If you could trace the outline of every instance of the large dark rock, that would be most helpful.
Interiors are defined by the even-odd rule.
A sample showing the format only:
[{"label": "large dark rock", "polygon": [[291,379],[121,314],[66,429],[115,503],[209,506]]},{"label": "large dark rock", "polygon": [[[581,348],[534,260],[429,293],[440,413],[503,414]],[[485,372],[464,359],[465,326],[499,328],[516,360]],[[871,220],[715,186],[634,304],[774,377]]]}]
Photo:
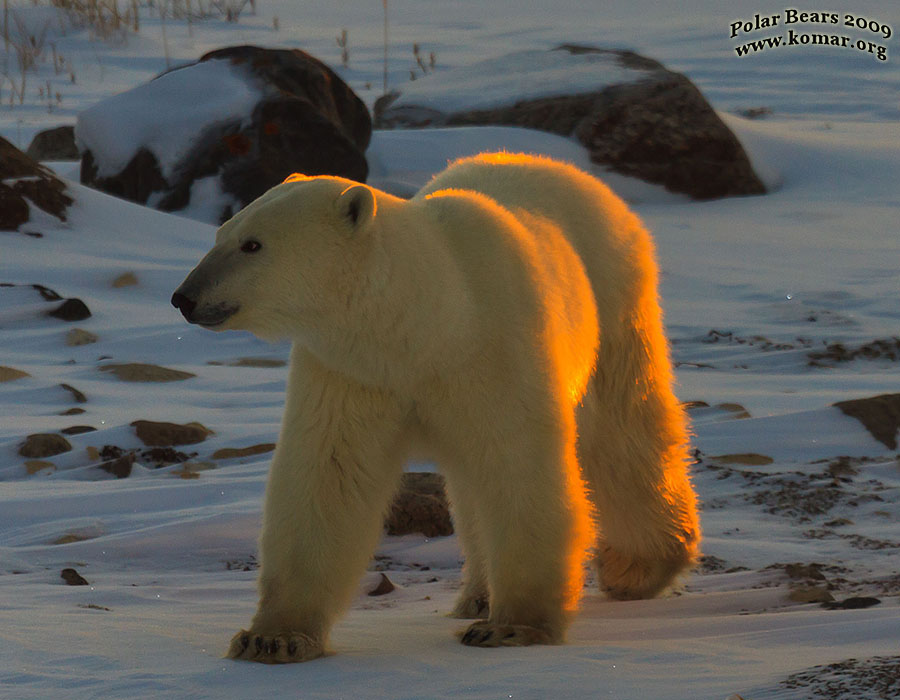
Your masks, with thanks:
[{"label": "large dark rock", "polygon": [[23,197],[15,192],[12,188],[0,182],[0,230],[9,231],[15,231],[20,226],[28,221],[30,214],[29,205]]},{"label": "large dark rock", "polygon": [[65,193],[65,185],[50,170],[39,164],[4,139],[0,137],[0,230],[13,231],[29,220],[30,212],[29,203],[62,220],[66,221],[66,209],[73,200]]},{"label": "large dark rock", "polygon": [[68,125],[45,130],[36,134],[26,152],[28,156],[36,161],[48,160],[55,161],[77,161],[81,157],[76,145],[73,126]]},{"label": "large dark rock", "polygon": [[118,197],[142,204],[146,203],[152,193],[168,188],[168,183],[162,174],[157,160],[153,153],[145,148],[139,148],[123,170],[111,177],[99,176],[99,169],[95,163],[92,151],[87,149],[83,154],[81,161],[80,178],[81,182]]},{"label": "large dark rock", "polygon": [[367,108],[337,74],[315,58],[299,50],[266,49],[252,46],[237,46],[206,53],[198,62],[175,70],[187,71],[206,61],[225,60],[261,90],[261,96],[249,117],[189,126],[195,130],[189,150],[170,168],[163,167],[154,151],[140,147],[121,172],[103,176],[88,143],[82,156],[81,181],[96,188],[144,204],[153,196],[155,207],[168,211],[177,211],[191,205],[192,185],[201,178],[218,176],[221,190],[233,201],[218,212],[218,221],[222,221],[294,172],[337,175],[364,182],[369,172],[364,154],[371,136],[371,120]]},{"label": "large dark rock", "polygon": [[[520,99],[492,100],[490,106],[466,108],[451,99],[452,110],[443,109],[440,93],[424,83],[429,80],[453,81],[450,73],[417,81],[406,90],[410,94],[395,93],[379,100],[374,107],[377,128],[471,125],[506,125],[537,129],[576,138],[588,149],[592,161],[624,175],[632,176],[699,199],[765,193],[764,187],[738,140],[714,111],[697,88],[684,75],[668,70],[657,62],[631,52],[570,45],[555,49],[569,56],[562,61],[558,54],[548,61],[544,52],[522,52],[485,63],[483,72],[493,71],[500,80],[514,72],[519,83],[528,86],[529,57],[536,77],[546,81],[548,62],[558,76],[567,64],[577,77],[574,89],[561,80],[538,96],[533,93]],[[584,75],[596,67],[596,85],[589,87]],[[467,68],[468,74],[478,74],[479,66]]]},{"label": "large dark rock", "polygon": [[404,473],[399,488],[385,521],[386,532],[390,535],[401,535],[413,533],[422,533],[428,537],[447,536],[454,532],[444,486],[444,478],[438,473]]}]

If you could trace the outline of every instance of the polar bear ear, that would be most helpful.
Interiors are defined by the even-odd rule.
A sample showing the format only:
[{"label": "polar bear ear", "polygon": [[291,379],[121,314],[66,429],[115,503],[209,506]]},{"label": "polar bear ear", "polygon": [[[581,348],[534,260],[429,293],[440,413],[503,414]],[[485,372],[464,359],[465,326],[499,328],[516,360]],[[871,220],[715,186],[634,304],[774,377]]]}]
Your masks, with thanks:
[{"label": "polar bear ear", "polygon": [[344,190],[336,201],[336,206],[341,217],[353,230],[357,230],[375,217],[377,205],[374,194],[370,188],[364,185],[354,185]]}]

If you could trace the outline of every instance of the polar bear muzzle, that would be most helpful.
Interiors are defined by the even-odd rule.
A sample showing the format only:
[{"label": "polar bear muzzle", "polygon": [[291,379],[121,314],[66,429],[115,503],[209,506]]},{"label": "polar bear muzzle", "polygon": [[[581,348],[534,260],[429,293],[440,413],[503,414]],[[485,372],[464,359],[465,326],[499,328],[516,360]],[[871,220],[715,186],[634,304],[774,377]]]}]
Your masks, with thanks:
[{"label": "polar bear muzzle", "polygon": [[222,303],[211,305],[200,305],[181,290],[186,286],[182,285],[173,295],[171,299],[172,305],[179,309],[188,322],[206,327],[217,327],[239,310],[239,306]]},{"label": "polar bear muzzle", "polygon": [[208,265],[204,265],[205,260],[200,262],[176,290],[171,299],[172,305],[179,309],[188,322],[210,328],[218,327],[239,310],[239,303],[208,299],[209,284]]}]

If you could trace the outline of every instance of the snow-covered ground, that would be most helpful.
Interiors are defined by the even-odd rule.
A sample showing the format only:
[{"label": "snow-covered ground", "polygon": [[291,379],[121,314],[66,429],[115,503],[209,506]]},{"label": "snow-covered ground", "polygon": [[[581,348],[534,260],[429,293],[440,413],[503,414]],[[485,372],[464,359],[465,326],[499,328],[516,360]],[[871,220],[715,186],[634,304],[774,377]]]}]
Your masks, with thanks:
[{"label": "snow-covered ground", "polygon": [[[604,8],[569,0],[526,10],[518,2],[390,2],[390,83],[401,88],[415,67],[411,44],[436,55],[435,83],[442,71],[511,52],[577,42],[634,49],[690,75],[737,133],[772,192],[765,196],[696,203],[626,178],[608,177],[654,231],[663,273],[661,289],[682,400],[709,404],[691,409],[698,457],[693,476],[703,504],[704,563],[678,593],[655,601],[613,602],[589,589],[566,646],[489,650],[461,647],[452,635],[464,624],[446,617],[461,573],[456,538],[386,538],[350,612],[334,631],[334,656],[292,667],[264,667],[220,659],[230,635],[247,623],[255,603],[255,551],[268,455],[213,459],[215,450],[274,442],[281,412],[287,349],[239,333],[215,334],[185,324],[167,299],[212,240],[214,227],[126,203],[77,185],[77,165],[56,163],[76,201],[63,225],[43,215],[22,229],[44,234],[0,233],[0,283],[41,284],[87,303],[93,317],[70,325],[40,314],[51,305],[30,288],[0,288],[0,364],[31,375],[0,385],[0,698],[149,698],[296,697],[323,698],[617,698],[622,700],[773,699],[898,697],[900,618],[900,468],[896,450],[874,439],[860,423],[832,407],[833,402],[900,391],[898,363],[887,358],[834,362],[834,342],[853,349],[900,335],[897,221],[900,210],[900,72],[892,38],[839,26],[796,26],[870,40],[888,48],[887,62],[861,50],[789,46],[738,59],[734,46],[788,29],[730,36],[732,21],[785,11],[773,2],[622,2]],[[51,37],[77,78],[42,63],[41,75],[62,98],[49,113],[32,77],[25,105],[9,108],[6,83],[1,94],[0,134],[24,148],[38,129],[69,122],[99,99],[141,83],[167,66],[220,46],[242,43],[303,47],[335,67],[370,105],[382,92],[382,3],[257,0],[257,14],[238,21],[176,22],[144,17],[140,34],[115,44],[72,28]],[[581,147],[565,139],[522,129],[470,129],[376,133],[368,153],[372,184],[401,192],[413,190],[453,157],[491,148],[539,151],[589,167]],[[176,448],[193,455],[188,466],[154,468],[150,459],[137,462],[128,478],[116,479],[96,467],[103,445],[142,450],[131,421],[200,422],[215,433],[199,444]],[[25,436],[79,425],[98,430],[67,436],[73,450],[28,466],[16,451]],[[835,599],[876,596],[881,604],[863,610],[830,610],[788,598],[791,590],[805,584],[828,588]],[[196,374],[182,381],[131,383],[99,368],[134,361]],[[887,0],[839,8],[898,29],[896,6]],[[377,581],[376,568],[385,570],[398,589],[382,598],[364,595]],[[41,26],[49,10],[25,2],[17,10],[28,26]],[[68,347],[64,338],[73,325],[97,335],[97,343]],[[350,68],[342,68],[334,36],[348,29]],[[749,121],[732,113],[757,106],[773,110],[768,119]],[[65,586],[59,571],[75,567],[90,586]],[[860,662],[795,676],[806,669],[853,658]],[[113,287],[113,280],[130,271],[138,284]],[[887,674],[887,690],[873,690],[880,673]],[[83,404],[62,383],[85,394]]]}]

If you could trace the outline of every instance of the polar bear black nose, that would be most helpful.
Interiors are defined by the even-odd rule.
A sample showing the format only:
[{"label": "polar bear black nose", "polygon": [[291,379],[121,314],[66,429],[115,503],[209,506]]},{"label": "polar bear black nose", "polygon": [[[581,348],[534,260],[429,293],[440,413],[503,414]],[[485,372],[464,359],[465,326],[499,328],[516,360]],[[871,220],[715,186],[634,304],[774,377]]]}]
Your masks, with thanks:
[{"label": "polar bear black nose", "polygon": [[185,318],[189,320],[192,313],[196,307],[196,303],[183,294],[176,291],[171,298],[172,305],[179,309]]}]

